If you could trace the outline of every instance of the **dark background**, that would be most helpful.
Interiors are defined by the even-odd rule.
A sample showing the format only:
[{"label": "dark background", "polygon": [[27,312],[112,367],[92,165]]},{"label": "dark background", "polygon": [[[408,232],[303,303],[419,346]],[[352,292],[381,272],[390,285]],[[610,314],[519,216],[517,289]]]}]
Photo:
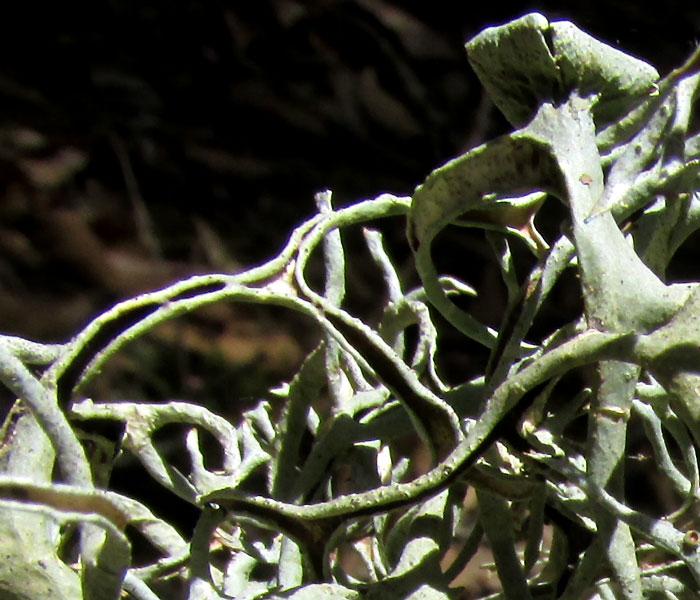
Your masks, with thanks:
[{"label": "dark background", "polygon": [[[241,270],[277,254],[295,224],[314,213],[314,192],[332,188],[336,206],[384,193],[409,194],[434,167],[509,128],[483,92],[466,59],[463,43],[484,28],[537,9],[551,19],[567,19],[599,38],[655,65],[663,75],[683,61],[700,40],[700,3],[669,0],[650,10],[637,2],[400,2],[367,0],[176,2],[102,0],[95,2],[5,2],[0,13],[0,330],[42,341],[64,342],[100,311],[139,292],[153,290],[192,273]],[[159,400],[180,397],[214,404],[242,398],[252,401],[274,382],[289,376],[315,340],[312,328],[285,313],[247,307],[215,306],[161,327],[109,363],[93,394],[98,398],[125,397]],[[443,235],[437,249],[437,266],[472,283],[481,296],[468,307],[477,317],[498,328],[504,302],[503,287],[482,233],[461,230]],[[370,320],[382,306],[381,283],[362,251],[360,237],[348,235],[350,307]],[[548,313],[536,323],[535,337],[570,319],[581,309],[574,278],[558,289]],[[485,357],[478,347],[457,340],[457,351],[444,353],[446,375],[460,381],[481,371]],[[401,222],[386,224],[385,233],[407,285],[416,284]],[[538,224],[547,238],[557,235],[563,209],[549,201]],[[523,276],[532,258],[513,242]],[[683,275],[693,277],[697,257],[691,255]]]},{"label": "dark background", "polygon": [[[486,99],[467,62],[462,44],[481,29],[538,9],[552,19],[568,19],[603,40],[653,63],[663,74],[681,62],[700,39],[700,4],[667,0],[651,10],[636,2],[435,2],[258,0],[249,2],[31,2],[5,3],[0,29],[0,331],[53,341],[63,341],[99,310],[138,291],[153,289],[188,273],[247,267],[275,254],[294,225],[313,212],[313,193],[326,187],[334,190],[336,204],[345,204],[386,191],[408,195],[432,168],[506,128]],[[263,350],[254,347],[234,360],[250,360]]]}]

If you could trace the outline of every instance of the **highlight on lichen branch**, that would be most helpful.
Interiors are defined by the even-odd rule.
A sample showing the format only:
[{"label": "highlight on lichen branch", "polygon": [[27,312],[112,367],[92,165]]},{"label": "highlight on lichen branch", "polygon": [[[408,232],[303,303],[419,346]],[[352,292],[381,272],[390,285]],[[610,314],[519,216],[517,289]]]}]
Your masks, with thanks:
[{"label": "highlight on lichen branch", "polygon": [[[466,44],[467,57],[488,95],[512,126],[511,132],[472,149],[433,171],[410,198],[386,194],[335,209],[330,190],[315,195],[317,214],[297,227],[277,257],[240,273],[199,275],[121,302],[96,317],[64,344],[48,345],[10,336],[0,336],[0,379],[17,399],[0,432],[0,591],[7,598],[106,599],[330,598],[459,599],[476,571],[488,574],[485,597],[582,599],[696,598],[700,587],[700,473],[697,456],[700,434],[700,289],[697,281],[669,281],[665,273],[700,225],[700,122],[694,111],[700,87],[700,50],[664,77],[646,63],[591,37],[573,24],[532,14],[483,31]],[[90,395],[111,362],[159,326],[215,304],[262,305],[295,314],[316,331],[316,344],[293,377],[232,419],[217,404]],[[111,488],[114,461],[129,459],[164,495],[189,505],[198,516],[193,532],[180,530],[141,498],[131,498]],[[497,273],[501,299],[493,300],[474,282],[460,279],[459,238],[476,232]],[[350,274],[361,254],[346,251],[348,234],[362,241],[368,271],[382,286],[370,311],[352,312]],[[380,230],[397,224],[406,230],[411,266]],[[561,285],[579,313],[557,323]],[[502,307],[496,321],[486,322],[472,308],[479,301]],[[444,366],[450,353],[471,366],[461,370]],[[634,487],[641,468],[656,491]],[[164,446],[161,432],[178,431]],[[481,258],[463,255],[461,264]]]}]

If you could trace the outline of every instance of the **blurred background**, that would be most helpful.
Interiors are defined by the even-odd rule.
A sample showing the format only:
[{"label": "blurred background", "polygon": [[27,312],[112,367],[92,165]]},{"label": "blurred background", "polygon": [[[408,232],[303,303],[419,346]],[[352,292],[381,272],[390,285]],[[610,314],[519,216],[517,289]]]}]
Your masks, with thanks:
[{"label": "blurred background", "polygon": [[[0,201],[0,332],[48,342],[64,342],[106,307],[140,292],[156,289],[187,275],[215,271],[235,272],[266,260],[281,248],[293,226],[315,212],[313,193],[330,187],[338,206],[387,192],[408,196],[434,167],[509,128],[484,95],[466,59],[463,44],[480,30],[536,10],[553,19],[567,19],[600,39],[653,64],[663,75],[682,62],[700,41],[700,2],[666,0],[650,8],[635,1],[483,2],[360,0],[281,0],[177,2],[103,0],[95,2],[12,2],[0,9]],[[194,400],[231,417],[263,396],[267,388],[290,376],[315,340],[315,332],[289,314],[252,307],[216,306],[158,328],[111,361],[91,393],[95,399]],[[504,304],[503,286],[482,233],[461,230],[441,243],[449,249],[437,263],[475,286],[482,296],[470,306],[476,316],[497,327]],[[348,235],[348,250],[370,266],[352,269],[350,306],[367,319],[382,306],[378,276],[363,255],[360,239]],[[485,357],[447,334],[443,364],[447,379],[463,380],[481,371]],[[581,311],[574,277],[557,288],[547,322],[537,324],[542,335]],[[386,224],[385,233],[393,255],[408,284],[416,284],[400,222]],[[539,224],[546,238],[556,236],[563,208],[546,205],[553,216]],[[689,260],[676,267],[676,277],[696,277],[692,249]],[[525,273],[531,258],[517,250]]]},{"label": "blurred background", "polygon": [[[0,23],[0,331],[43,341],[64,341],[101,310],[135,293],[155,289],[185,275],[215,270],[236,271],[263,261],[280,250],[292,227],[314,212],[313,193],[330,187],[337,206],[385,192],[408,195],[435,166],[508,128],[484,95],[467,62],[463,43],[482,29],[538,9],[551,19],[567,19],[596,36],[654,64],[663,74],[681,62],[700,40],[700,3],[669,0],[650,10],[635,2],[433,2],[374,0],[257,0],[253,2],[26,2],[6,4]],[[292,371],[306,348],[304,336],[287,337],[276,316],[225,309],[201,316],[199,328],[159,330],[160,343],[194,354],[191,363],[215,341],[221,366],[255,366],[284,375]],[[195,366],[180,358],[177,385],[198,386]],[[358,285],[358,305],[376,303],[376,286]],[[480,279],[478,262],[467,275]],[[156,395],[171,394],[166,384]],[[226,386],[238,385],[232,376]]]}]

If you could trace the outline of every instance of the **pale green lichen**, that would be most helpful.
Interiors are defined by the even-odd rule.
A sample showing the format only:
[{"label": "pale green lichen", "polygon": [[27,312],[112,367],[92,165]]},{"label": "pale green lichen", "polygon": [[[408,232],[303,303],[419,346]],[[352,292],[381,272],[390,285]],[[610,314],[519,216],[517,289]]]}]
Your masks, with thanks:
[{"label": "pale green lichen", "polygon": [[[506,598],[555,597],[577,599],[594,593],[638,600],[663,588],[681,598],[695,598],[700,587],[700,555],[690,547],[696,530],[684,531],[675,519],[684,514],[694,520],[700,489],[696,449],[699,442],[700,287],[695,283],[667,285],[663,273],[675,251],[700,225],[699,136],[687,134],[700,82],[700,51],[661,81],[652,67],[590,37],[571,24],[531,14],[509,24],[487,29],[467,44],[468,56],[489,94],[517,130],[470,151],[433,172],[410,199],[386,194],[335,211],[329,191],[317,195],[318,214],[298,227],[279,256],[243,273],[201,275],[120,303],[97,317],[65,345],[44,345],[8,336],[0,337],[0,380],[20,399],[0,432],[0,592],[9,599],[104,600],[121,596],[153,600],[162,580],[178,578],[189,600],[228,598],[444,599],[452,596],[449,586],[487,536]],[[195,403],[75,400],[81,389],[121,347],[165,321],[217,301],[276,305],[304,315],[318,326],[321,341],[291,381],[274,392],[285,405],[280,416],[263,400],[234,423]],[[491,330],[453,300],[455,295],[479,292],[436,269],[431,254],[432,242],[451,224],[485,228],[509,296],[501,330]],[[340,230],[390,217],[405,217],[421,287],[407,292],[379,233],[367,229],[364,239],[387,287],[379,325],[366,324],[344,310],[345,274],[354,257],[345,255]],[[134,455],[161,487],[198,507],[202,514],[189,540],[137,501],[95,486],[93,474],[109,485],[110,448],[86,457],[78,425],[95,419],[116,421],[124,426],[123,450]],[[628,506],[624,493],[625,439],[631,417],[640,419],[657,458],[658,473],[682,500],[678,511],[661,520]],[[441,381],[435,362],[441,346],[435,312],[490,351],[485,374],[451,387]],[[525,337],[562,273],[570,267],[579,276],[585,308],[579,318],[535,343]],[[555,511],[592,539],[566,579],[568,556],[564,531],[555,526],[551,550],[543,552],[545,509]],[[546,408],[559,378],[584,365],[596,366],[598,380],[553,415]],[[516,459],[504,446],[488,451],[499,429],[527,395],[536,396],[519,431],[531,449]],[[533,223],[549,194],[567,206],[570,225],[548,247]],[[173,422],[190,426],[181,444],[191,463],[188,473],[179,471],[153,441],[159,429]],[[393,442],[414,432],[433,457],[425,472],[416,474],[411,457],[400,457]],[[162,556],[148,565],[132,566],[125,526],[136,528]],[[524,279],[517,278],[507,235],[524,240],[540,260]],[[198,431],[209,431],[224,457],[216,471],[206,465]],[[321,293],[306,280],[309,259],[320,252],[327,273]],[[583,446],[567,436],[568,425],[586,411],[589,441]],[[462,511],[468,483],[478,488],[478,522]],[[66,564],[73,525],[79,528],[79,570]],[[363,582],[341,557],[340,547],[352,547],[362,562]],[[448,549],[461,539],[460,528],[472,528],[451,566],[445,564]],[[329,414],[317,414],[310,403],[327,389]],[[641,213],[631,234],[622,231],[615,219]],[[404,334],[415,325],[418,332],[414,352],[408,356]],[[669,450],[667,438],[672,436],[681,455]],[[266,472],[263,491],[255,474]],[[401,507],[395,520],[384,513]],[[66,483],[56,482],[57,464]],[[256,493],[245,491],[254,478]]]}]

